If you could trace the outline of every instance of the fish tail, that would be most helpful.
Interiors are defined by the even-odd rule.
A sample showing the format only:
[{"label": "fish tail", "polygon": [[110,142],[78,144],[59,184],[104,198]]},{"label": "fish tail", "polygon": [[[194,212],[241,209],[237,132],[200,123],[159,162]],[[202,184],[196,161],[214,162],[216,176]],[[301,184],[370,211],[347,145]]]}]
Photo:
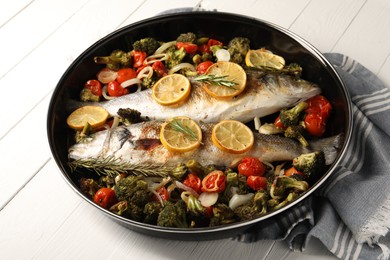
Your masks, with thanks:
[{"label": "fish tail", "polygon": [[333,136],[316,140],[310,143],[310,146],[312,150],[317,151],[323,151],[325,156],[326,164],[329,165],[333,163],[343,143],[344,139],[344,135],[345,134],[341,133],[340,134]]}]

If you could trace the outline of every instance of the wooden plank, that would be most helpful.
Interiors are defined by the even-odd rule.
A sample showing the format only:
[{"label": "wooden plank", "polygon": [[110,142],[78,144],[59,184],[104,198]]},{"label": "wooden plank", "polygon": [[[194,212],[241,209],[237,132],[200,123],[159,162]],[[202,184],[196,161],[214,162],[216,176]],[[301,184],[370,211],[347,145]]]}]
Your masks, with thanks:
[{"label": "wooden plank", "polygon": [[[0,39],[2,39],[0,51],[0,57],[2,57],[2,61],[0,64],[0,78],[4,76],[9,70],[21,61],[24,57],[45,40],[48,36],[54,32],[82,6],[86,0],[82,1],[75,0],[63,1],[37,0],[32,3],[4,26],[0,29]],[[39,19],[37,19],[37,14],[39,14]]]},{"label": "wooden plank", "polygon": [[333,47],[344,33],[350,24],[350,22],[359,11],[364,4],[366,0],[348,0],[344,1],[332,0],[327,1],[311,1],[295,21],[289,29],[294,32],[312,44],[322,52],[327,52],[332,51]]},{"label": "wooden plank", "polygon": [[8,22],[14,17],[24,10],[27,6],[33,2],[33,0],[14,0],[12,1],[4,1],[0,2],[0,28],[6,24]]},{"label": "wooden plank", "polygon": [[389,54],[385,62],[382,66],[379,71],[378,76],[386,85],[389,89],[390,87],[390,56]]},{"label": "wooden plank", "polygon": [[[86,4],[55,32],[38,46],[30,53],[15,67],[8,72],[5,76],[0,79],[0,90],[7,91],[5,87],[14,86],[18,78],[17,84],[27,85],[22,91],[18,92],[18,103],[24,106],[15,106],[15,99],[6,99],[0,103],[0,114],[3,122],[0,126],[0,139],[27,113],[50,91],[55,87],[58,81],[71,62],[88,47],[96,41],[110,33],[122,23],[128,16],[142,1],[134,1],[130,4],[127,0],[118,0],[110,2],[105,8],[100,8],[105,5],[106,1],[101,0],[97,1],[91,1]],[[37,61],[45,61],[39,64],[46,64],[46,67],[36,68]],[[129,4],[129,8],[117,8],[117,6],[125,6]],[[116,12],[116,16],[109,16],[108,13]],[[12,107],[12,113],[6,113],[10,107]],[[16,31],[23,31],[20,26]],[[105,17],[111,17],[107,20]]]},{"label": "wooden plank", "polygon": [[[217,11],[226,12],[245,15],[260,19],[262,19],[272,23],[274,23],[285,28],[288,28],[296,18],[297,16],[311,0],[298,0],[294,1],[284,0],[279,1],[267,0],[259,0],[243,1],[242,4],[237,4],[237,1],[214,0],[215,1],[203,1],[200,3],[200,7],[210,10],[217,9]],[[288,10],[287,12],[282,10]]]},{"label": "wooden plank", "polygon": [[389,13],[390,5],[390,1],[384,0],[368,0],[354,19],[351,24],[331,51],[343,53],[353,58],[361,63],[374,73],[378,73],[386,60],[390,53],[390,38],[387,30],[390,28],[390,18]]}]

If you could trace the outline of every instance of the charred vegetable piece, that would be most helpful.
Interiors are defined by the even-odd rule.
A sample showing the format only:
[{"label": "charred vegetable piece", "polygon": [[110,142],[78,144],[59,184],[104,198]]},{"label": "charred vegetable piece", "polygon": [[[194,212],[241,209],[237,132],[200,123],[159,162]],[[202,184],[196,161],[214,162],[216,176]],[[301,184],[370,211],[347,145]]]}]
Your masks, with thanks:
[{"label": "charred vegetable piece", "polygon": [[80,185],[81,192],[90,198],[94,198],[93,197],[95,194],[101,187],[98,183],[98,182],[93,179],[89,178],[81,178],[79,182],[79,187]]},{"label": "charred vegetable piece", "polygon": [[143,221],[144,223],[153,224],[155,225],[157,222],[158,217],[163,208],[163,207],[159,201],[151,201],[153,202],[148,202],[145,206],[143,210],[143,212],[145,216]]},{"label": "charred vegetable piece", "polygon": [[240,64],[243,64],[245,60],[245,57],[250,48],[250,41],[248,38],[240,37],[235,37],[228,43],[227,50],[229,51],[230,55],[231,56],[230,61]]},{"label": "charred vegetable piece", "polygon": [[293,125],[287,127],[284,132],[284,136],[290,138],[298,140],[302,145],[306,147],[307,146],[309,145],[305,137],[304,136],[304,132],[305,128],[301,125]]},{"label": "charred vegetable piece", "polygon": [[122,122],[127,125],[129,124],[138,123],[144,121],[141,117],[141,113],[139,111],[129,108],[120,108],[117,113],[119,115]]},{"label": "charred vegetable piece", "polygon": [[131,67],[132,59],[132,57],[130,53],[125,52],[121,50],[115,50],[108,56],[98,56],[94,57],[94,59],[95,63],[100,64],[106,64],[107,67],[114,70],[117,70],[123,67]]},{"label": "charred vegetable piece", "polygon": [[265,190],[261,190],[256,192],[252,200],[245,204],[238,207],[234,210],[234,213],[238,216],[240,220],[250,220],[265,214],[266,212],[267,214],[267,195]]},{"label": "charred vegetable piece", "polygon": [[302,113],[308,106],[309,105],[305,102],[300,102],[295,106],[289,109],[282,109],[280,112],[280,118],[281,122],[285,127],[289,126],[298,125],[301,118]]},{"label": "charred vegetable piece", "polygon": [[147,55],[149,55],[153,54],[160,46],[162,44],[155,39],[151,37],[147,37],[134,42],[133,44],[133,48],[135,51],[139,51],[146,52]]},{"label": "charred vegetable piece", "polygon": [[271,185],[270,192],[271,197],[275,199],[279,199],[283,198],[288,191],[302,192],[306,191],[309,187],[309,185],[306,181],[300,180],[299,180],[293,176],[290,177],[286,176],[278,176],[274,178],[276,178]]},{"label": "charred vegetable piece", "polygon": [[233,223],[237,221],[237,219],[235,215],[233,210],[223,203],[219,203],[213,206],[213,216],[211,217],[209,225],[210,227],[222,225]]},{"label": "charred vegetable piece", "polygon": [[178,36],[176,40],[178,42],[186,42],[195,43],[197,39],[196,35],[192,32],[187,32],[189,33],[183,33]]},{"label": "charred vegetable piece", "polygon": [[170,201],[165,201],[164,206],[157,219],[157,225],[160,226],[166,227],[187,228],[188,226],[186,216],[186,205],[184,201],[180,200],[175,203],[174,203]]},{"label": "charred vegetable piece", "polygon": [[306,176],[310,177],[313,174],[321,173],[324,171],[326,163],[325,162],[325,156],[323,151],[315,151],[315,152],[303,154],[293,159],[293,166],[299,171],[303,172]]}]

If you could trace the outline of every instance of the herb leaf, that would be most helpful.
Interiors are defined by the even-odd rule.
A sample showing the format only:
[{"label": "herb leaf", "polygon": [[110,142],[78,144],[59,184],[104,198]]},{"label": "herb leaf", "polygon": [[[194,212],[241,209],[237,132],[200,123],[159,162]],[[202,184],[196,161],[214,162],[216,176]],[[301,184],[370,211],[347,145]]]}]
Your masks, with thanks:
[{"label": "herb leaf", "polygon": [[227,75],[221,76],[217,76],[213,74],[210,74],[206,75],[201,75],[193,79],[196,81],[202,82],[213,85],[222,86],[233,89],[237,89],[234,86],[238,84],[238,83],[226,79],[227,77]]},{"label": "herb leaf", "polygon": [[172,129],[176,131],[184,134],[191,139],[199,142],[198,136],[196,135],[194,131],[187,126],[185,126],[179,121],[175,119],[171,121],[168,124]]}]

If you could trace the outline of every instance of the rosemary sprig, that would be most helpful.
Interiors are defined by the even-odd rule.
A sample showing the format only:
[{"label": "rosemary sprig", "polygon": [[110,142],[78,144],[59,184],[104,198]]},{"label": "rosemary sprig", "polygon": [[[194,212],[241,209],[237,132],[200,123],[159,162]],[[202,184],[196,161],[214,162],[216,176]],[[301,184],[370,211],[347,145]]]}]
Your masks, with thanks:
[{"label": "rosemary sprig", "polygon": [[106,175],[111,177],[115,177],[119,174],[126,172],[136,175],[142,175],[148,177],[166,177],[173,173],[182,170],[177,167],[169,166],[162,166],[147,164],[135,164],[124,161],[120,158],[116,158],[112,156],[111,157],[103,158],[79,159],[69,162],[69,166],[73,172],[78,168],[84,168],[95,171],[99,175]]},{"label": "rosemary sprig", "polygon": [[222,86],[233,89],[237,89],[234,86],[238,84],[238,83],[226,79],[227,77],[227,75],[221,76],[217,76],[213,74],[210,74],[206,75],[204,74],[194,78],[195,81],[203,82],[209,84],[213,85]]},{"label": "rosemary sprig", "polygon": [[199,142],[198,136],[196,135],[194,131],[187,126],[185,126],[179,121],[175,119],[174,119],[167,124],[172,127],[173,130],[178,132],[182,133],[191,139]]}]

